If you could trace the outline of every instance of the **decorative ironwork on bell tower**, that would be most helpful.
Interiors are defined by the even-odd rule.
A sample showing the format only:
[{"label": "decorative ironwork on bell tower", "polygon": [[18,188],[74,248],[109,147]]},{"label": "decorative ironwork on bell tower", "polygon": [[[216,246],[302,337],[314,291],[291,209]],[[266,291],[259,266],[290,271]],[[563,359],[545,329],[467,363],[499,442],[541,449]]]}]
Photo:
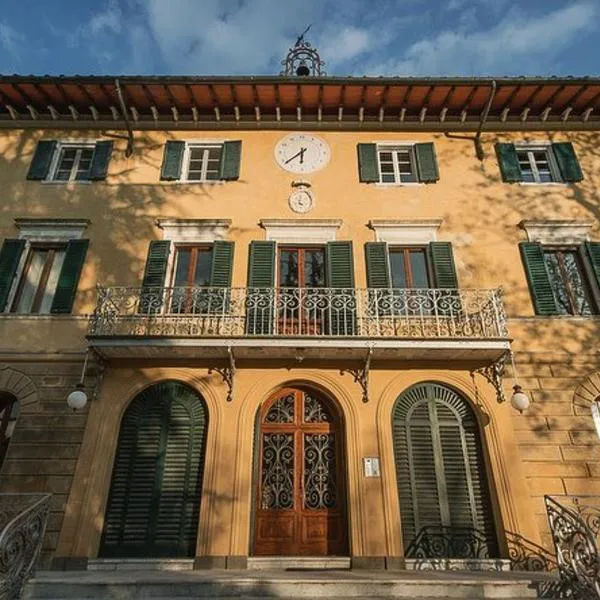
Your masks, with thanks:
[{"label": "decorative ironwork on bell tower", "polygon": [[284,67],[279,75],[304,77],[313,76],[325,76],[326,74],[321,68],[326,64],[320,57],[317,51],[309,42],[304,40],[304,36],[312,26],[310,24],[303,33],[298,37],[294,46],[290,48],[286,57],[281,63]]}]

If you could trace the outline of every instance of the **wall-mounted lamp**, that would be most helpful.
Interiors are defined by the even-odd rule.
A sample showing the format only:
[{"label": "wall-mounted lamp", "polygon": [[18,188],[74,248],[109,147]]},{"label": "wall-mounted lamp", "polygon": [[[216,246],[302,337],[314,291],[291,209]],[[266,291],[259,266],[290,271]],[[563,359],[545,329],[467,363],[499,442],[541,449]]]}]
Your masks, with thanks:
[{"label": "wall-mounted lamp", "polygon": [[511,350],[510,355],[514,379],[515,379],[515,384],[513,387],[513,393],[511,397],[511,403],[512,407],[522,413],[530,407],[530,400],[527,394],[522,389],[518,382],[518,377],[513,354]]},{"label": "wall-mounted lamp", "polygon": [[600,399],[597,399],[592,402],[591,408],[592,416],[597,433],[597,434],[600,439]]},{"label": "wall-mounted lamp", "polygon": [[87,348],[80,380],[76,385],[74,390],[67,396],[67,406],[74,411],[82,409],[87,405],[88,397],[84,390],[84,380],[87,367],[89,352]]}]

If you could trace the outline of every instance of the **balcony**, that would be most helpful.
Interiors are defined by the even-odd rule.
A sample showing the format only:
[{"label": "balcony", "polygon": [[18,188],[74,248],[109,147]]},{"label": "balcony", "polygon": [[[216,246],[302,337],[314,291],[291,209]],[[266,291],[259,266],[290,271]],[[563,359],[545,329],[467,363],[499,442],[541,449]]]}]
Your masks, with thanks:
[{"label": "balcony", "polygon": [[416,360],[476,360],[485,363],[498,359],[509,347],[501,290],[453,289],[224,288],[178,287],[163,288],[99,287],[97,306],[90,320],[89,333],[90,345],[107,358],[194,358],[226,356],[231,347],[239,358],[363,358],[367,349],[377,358]]}]

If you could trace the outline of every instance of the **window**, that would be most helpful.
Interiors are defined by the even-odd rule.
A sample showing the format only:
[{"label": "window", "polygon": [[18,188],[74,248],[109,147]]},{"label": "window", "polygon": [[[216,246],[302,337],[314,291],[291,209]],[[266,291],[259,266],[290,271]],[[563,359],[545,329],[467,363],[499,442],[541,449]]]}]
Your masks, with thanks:
[{"label": "window", "polygon": [[234,180],[239,179],[241,158],[241,141],[222,141],[201,140],[197,141],[168,141],[165,146],[160,178],[164,181],[190,182],[195,183]]},{"label": "window", "polygon": [[190,145],[187,146],[181,180],[186,181],[215,181],[220,179],[220,168],[222,148],[222,144],[198,145]]},{"label": "window", "polygon": [[208,289],[211,283],[212,257],[213,253],[212,246],[186,246],[176,246],[175,264],[173,274],[173,287],[171,303],[171,312],[180,313],[190,313],[209,312],[210,308],[212,290]]},{"label": "window", "polygon": [[96,142],[76,141],[40,140],[37,145],[27,176],[27,180],[59,182],[63,183],[102,180],[106,179],[109,164],[112,152],[113,142],[106,140]]},{"label": "window", "polygon": [[558,314],[571,315],[590,315],[594,312],[592,308],[593,304],[590,286],[583,267],[581,256],[578,250],[574,248],[568,249],[550,249],[544,248],[544,261],[550,279]]},{"label": "window", "polygon": [[90,173],[91,163],[94,152],[94,145],[65,145],[60,147],[55,167],[50,177],[51,180],[68,182],[77,181],[86,181],[90,180]]},{"label": "window", "polygon": [[431,287],[427,259],[427,253],[426,248],[412,247],[395,247],[393,246],[389,248],[389,255],[391,282],[393,288],[427,288]]},{"label": "window", "polygon": [[416,164],[413,147],[409,146],[391,148],[379,147],[378,152],[380,179],[380,183],[415,183],[418,181]]},{"label": "window", "polygon": [[528,183],[540,183],[561,182],[562,179],[559,171],[549,147],[517,147],[516,151],[522,176],[522,181]]},{"label": "window", "polygon": [[509,183],[533,183],[540,184],[578,182],[583,179],[583,174],[572,144],[568,142],[559,142],[557,143],[497,143],[495,147],[500,169],[502,180]]},{"label": "window", "polygon": [[395,185],[418,183],[435,183],[439,178],[439,174],[435,152],[434,143],[360,143],[358,147],[359,171],[360,182]]},{"label": "window", "polygon": [[321,247],[298,247],[294,248],[286,247],[282,247],[279,251],[279,288],[320,288],[325,287],[326,283],[325,270],[325,248]]},{"label": "window", "polygon": [[65,246],[40,245],[31,247],[17,287],[16,294],[12,306],[11,312],[20,313],[29,313],[50,314],[51,308],[65,256]]}]

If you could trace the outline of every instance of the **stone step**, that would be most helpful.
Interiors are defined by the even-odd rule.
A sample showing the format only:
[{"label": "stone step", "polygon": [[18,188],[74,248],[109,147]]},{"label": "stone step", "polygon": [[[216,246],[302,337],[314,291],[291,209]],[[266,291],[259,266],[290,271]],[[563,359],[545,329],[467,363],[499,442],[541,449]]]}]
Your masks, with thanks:
[{"label": "stone step", "polygon": [[181,571],[177,572],[161,571],[106,570],[69,572],[52,571],[39,573],[26,587],[24,600],[92,600],[139,600],[168,598],[173,600],[204,599],[218,600],[271,598],[295,600],[328,599],[360,600],[367,598],[382,600],[391,599],[456,600],[527,600],[538,597],[535,581],[531,576],[509,573],[409,572],[369,571],[318,571],[298,573],[285,573],[262,570],[252,571]]},{"label": "stone step", "polygon": [[248,569],[255,570],[289,571],[298,570],[346,570],[350,569],[351,563],[350,557],[250,557],[248,560]]}]

